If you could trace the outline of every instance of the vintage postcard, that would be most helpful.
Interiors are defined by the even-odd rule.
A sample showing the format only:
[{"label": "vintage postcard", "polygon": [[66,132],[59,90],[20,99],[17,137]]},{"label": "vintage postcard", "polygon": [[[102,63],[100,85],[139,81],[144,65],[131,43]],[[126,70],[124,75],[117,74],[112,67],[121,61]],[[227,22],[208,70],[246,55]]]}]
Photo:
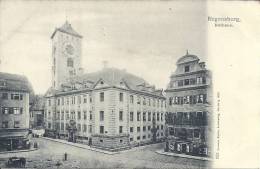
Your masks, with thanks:
[{"label": "vintage postcard", "polygon": [[64,169],[79,168],[228,168],[260,168],[260,108],[257,101],[260,96],[260,72],[259,68],[260,38],[260,3],[256,1],[136,1],[114,1],[104,0],[100,1],[64,0],[50,1],[0,0],[0,168],[35,168],[39,169],[56,168]]}]

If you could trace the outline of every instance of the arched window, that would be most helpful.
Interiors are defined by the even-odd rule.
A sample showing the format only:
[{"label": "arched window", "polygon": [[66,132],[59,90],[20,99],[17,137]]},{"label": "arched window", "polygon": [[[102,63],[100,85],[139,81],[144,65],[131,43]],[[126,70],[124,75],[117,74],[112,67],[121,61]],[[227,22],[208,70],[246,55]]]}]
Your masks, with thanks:
[{"label": "arched window", "polygon": [[74,66],[73,59],[72,58],[68,58],[67,61],[67,66],[69,67],[73,67]]}]

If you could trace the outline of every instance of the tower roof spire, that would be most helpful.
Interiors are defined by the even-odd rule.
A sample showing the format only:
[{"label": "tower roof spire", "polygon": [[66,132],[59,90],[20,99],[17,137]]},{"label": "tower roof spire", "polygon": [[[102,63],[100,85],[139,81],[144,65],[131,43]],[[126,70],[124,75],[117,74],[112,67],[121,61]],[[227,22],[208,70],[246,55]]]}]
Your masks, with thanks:
[{"label": "tower roof spire", "polygon": [[189,55],[188,48],[186,51],[186,55]]},{"label": "tower roof spire", "polygon": [[75,31],[72,27],[70,23],[69,23],[67,19],[66,19],[65,23],[60,27],[55,29],[54,33],[53,33],[51,37],[52,39],[57,31],[63,32],[68,34],[73,35],[77,37],[82,38],[82,36]]}]

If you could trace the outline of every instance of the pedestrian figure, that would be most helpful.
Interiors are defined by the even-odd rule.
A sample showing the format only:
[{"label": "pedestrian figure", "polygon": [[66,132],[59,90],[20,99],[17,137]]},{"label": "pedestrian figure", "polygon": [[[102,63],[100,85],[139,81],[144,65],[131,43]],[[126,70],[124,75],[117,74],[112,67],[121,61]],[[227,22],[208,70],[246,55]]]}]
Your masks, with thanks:
[{"label": "pedestrian figure", "polygon": [[25,168],[26,162],[26,158],[22,157],[20,159],[20,166],[24,168]]},{"label": "pedestrian figure", "polygon": [[64,156],[64,160],[67,161],[67,156],[69,155],[65,152]]}]

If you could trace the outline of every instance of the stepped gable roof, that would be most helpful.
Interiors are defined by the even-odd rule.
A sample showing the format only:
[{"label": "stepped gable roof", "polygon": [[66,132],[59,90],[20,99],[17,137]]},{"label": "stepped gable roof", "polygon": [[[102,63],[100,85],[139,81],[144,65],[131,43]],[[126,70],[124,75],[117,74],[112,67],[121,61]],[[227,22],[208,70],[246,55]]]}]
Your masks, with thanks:
[{"label": "stepped gable roof", "polygon": [[190,62],[199,61],[200,60],[196,55],[192,55],[188,53],[188,50],[186,54],[186,55],[183,56],[177,60],[177,64],[181,64]]},{"label": "stepped gable roof", "polygon": [[28,80],[25,76],[21,75],[13,74],[8,73],[0,72],[0,90],[20,91],[21,91],[33,93],[32,87]]},{"label": "stepped gable roof", "polygon": [[70,23],[69,24],[67,20],[61,27],[55,29],[55,30],[51,36],[51,38],[53,38],[57,31],[58,31],[70,34],[80,38],[82,38],[82,36],[75,31],[72,27]]},{"label": "stepped gable roof", "polygon": [[147,83],[144,79],[136,76],[125,71],[126,70],[122,70],[115,68],[103,68],[102,70],[95,72],[85,74],[76,78],[80,81],[89,81],[94,82],[92,88],[95,84],[95,83],[101,79],[105,81],[104,82],[110,85],[110,86],[114,86],[120,84],[121,81],[126,82],[129,87],[134,90],[136,90],[138,85],[142,83]]}]

